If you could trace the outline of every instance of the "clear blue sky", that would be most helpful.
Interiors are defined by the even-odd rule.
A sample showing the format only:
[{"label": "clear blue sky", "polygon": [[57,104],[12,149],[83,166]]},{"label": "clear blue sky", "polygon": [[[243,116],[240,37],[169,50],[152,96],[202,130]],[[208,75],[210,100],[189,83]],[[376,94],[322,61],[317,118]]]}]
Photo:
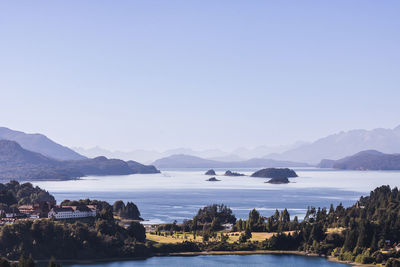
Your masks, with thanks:
[{"label": "clear blue sky", "polygon": [[40,132],[65,145],[89,147],[96,145],[111,149],[164,149],[178,147],[233,149],[242,146],[286,144],[301,140],[309,141],[339,131],[357,128],[396,127],[400,121],[400,1],[318,1],[213,1],[103,1],[99,0],[71,1],[10,1],[0,1],[0,125],[28,132]]}]

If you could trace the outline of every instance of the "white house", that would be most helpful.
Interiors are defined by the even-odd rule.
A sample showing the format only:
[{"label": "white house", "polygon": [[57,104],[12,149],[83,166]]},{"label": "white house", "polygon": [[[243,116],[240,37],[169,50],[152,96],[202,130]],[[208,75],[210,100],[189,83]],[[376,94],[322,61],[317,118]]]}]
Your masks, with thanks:
[{"label": "white house", "polygon": [[87,206],[66,206],[56,207],[52,208],[48,214],[48,218],[61,219],[72,219],[76,218],[95,217],[97,213],[97,211],[96,206],[89,205]]},{"label": "white house", "polygon": [[224,229],[224,230],[228,231],[232,231],[233,227],[233,224],[229,223],[225,223],[227,224],[222,224],[222,226]]}]

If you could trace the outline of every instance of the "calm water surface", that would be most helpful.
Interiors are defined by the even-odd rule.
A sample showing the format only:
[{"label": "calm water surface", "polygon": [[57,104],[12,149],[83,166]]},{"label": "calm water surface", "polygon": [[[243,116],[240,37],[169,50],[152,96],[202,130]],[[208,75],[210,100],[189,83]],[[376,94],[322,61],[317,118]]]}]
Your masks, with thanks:
[{"label": "calm water surface", "polygon": [[[332,203],[336,205],[342,203],[346,206],[352,205],[360,196],[366,195],[376,187],[385,184],[396,186],[400,184],[400,172],[366,171],[339,171],[320,169],[295,169],[299,177],[290,179],[290,184],[275,185],[264,182],[268,179],[245,177],[226,177],[221,175],[227,170],[216,170],[219,175],[215,175],[221,182],[212,182],[204,181],[209,177],[204,175],[205,170],[165,170],[160,174],[134,175],[120,176],[86,177],[80,180],[35,182],[35,184],[49,191],[55,196],[58,202],[67,199],[74,200],[87,198],[104,200],[112,203],[117,200],[132,201],[137,204],[144,219],[149,223],[160,223],[185,220],[193,217],[199,208],[209,204],[218,203],[223,203],[231,207],[237,218],[246,218],[251,209],[256,208],[263,216],[270,216],[277,209],[288,208],[292,217],[296,215],[302,218],[308,206],[327,207]],[[250,175],[254,170],[231,169]]]},{"label": "calm water surface", "polygon": [[166,257],[154,257],[144,260],[120,262],[106,263],[87,265],[64,265],[62,266],[75,267],[83,267],[87,266],[96,267],[118,267],[141,266],[188,266],[192,267],[209,266],[267,266],[294,267],[292,266],[301,267],[340,267],[351,266],[345,264],[330,262],[322,258],[312,257],[308,257],[293,255],[214,255],[210,256]]}]

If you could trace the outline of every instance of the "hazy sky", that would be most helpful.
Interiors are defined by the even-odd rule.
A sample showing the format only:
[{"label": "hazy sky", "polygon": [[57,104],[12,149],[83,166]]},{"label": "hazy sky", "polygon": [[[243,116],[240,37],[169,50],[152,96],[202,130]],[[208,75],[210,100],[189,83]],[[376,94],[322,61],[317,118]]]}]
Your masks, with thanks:
[{"label": "hazy sky", "polygon": [[148,1],[77,1],[10,1],[0,1],[0,125],[28,132],[40,132],[65,145],[89,147],[97,145],[111,149],[131,149],[140,148],[160,150],[177,147],[233,149],[242,146],[272,145],[292,143],[298,140],[309,141],[339,131],[357,128],[396,127],[400,121],[400,1],[318,1],[237,1],[233,0],[219,1]]}]

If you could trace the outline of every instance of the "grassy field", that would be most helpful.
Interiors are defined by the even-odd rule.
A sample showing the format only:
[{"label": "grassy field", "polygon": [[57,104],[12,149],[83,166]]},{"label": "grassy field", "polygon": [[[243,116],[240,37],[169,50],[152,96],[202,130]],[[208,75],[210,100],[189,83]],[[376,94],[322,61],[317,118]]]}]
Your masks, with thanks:
[{"label": "grassy field", "polygon": [[[275,233],[259,232],[253,232],[252,235],[251,241],[263,241],[266,239],[271,237]],[[240,232],[236,232],[234,233],[229,233],[229,238],[228,242],[234,242],[238,241],[239,237],[241,233]]]},{"label": "grassy field", "polygon": [[327,234],[334,233],[340,234],[347,228],[340,227],[336,227],[338,228],[328,228],[326,232]]},{"label": "grassy field", "polygon": [[[202,242],[203,240],[201,236],[196,236],[196,239],[194,239],[193,234],[188,233],[180,234],[174,234],[171,236],[169,235],[165,236],[161,236],[149,233],[145,233],[148,240],[153,241],[159,243],[180,243],[186,241]],[[263,241],[266,239],[271,237],[275,233],[257,232],[253,232],[252,235],[251,241]],[[239,232],[234,232],[232,233],[227,233],[229,237],[228,242],[231,243],[238,241],[239,237],[241,233]],[[219,241],[220,239],[220,233],[218,233],[217,238],[211,238],[208,240],[213,241]],[[291,233],[293,232],[292,230]],[[288,233],[290,232],[285,232]]]},{"label": "grassy field", "polygon": [[195,240],[193,237],[193,234],[188,234],[190,233],[184,234],[175,234],[171,236],[169,235],[165,236],[161,236],[149,233],[146,233],[146,238],[149,240],[159,243],[180,243],[186,241],[191,241],[202,242],[202,238],[201,236],[197,236]]}]

